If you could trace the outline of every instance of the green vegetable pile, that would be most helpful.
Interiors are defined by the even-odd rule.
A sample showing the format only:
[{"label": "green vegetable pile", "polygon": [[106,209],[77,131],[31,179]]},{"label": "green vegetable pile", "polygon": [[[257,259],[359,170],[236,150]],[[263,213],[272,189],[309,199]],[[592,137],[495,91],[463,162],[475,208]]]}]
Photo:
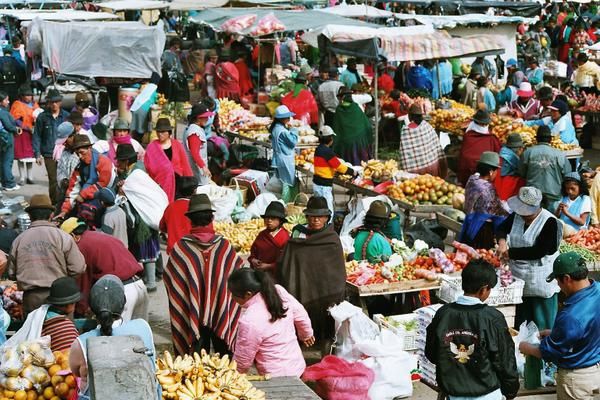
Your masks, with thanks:
[{"label": "green vegetable pile", "polygon": [[596,253],[577,245],[572,244],[562,241],[559,248],[560,253],[574,252],[581,256],[586,262],[594,262],[598,261],[598,256]]}]

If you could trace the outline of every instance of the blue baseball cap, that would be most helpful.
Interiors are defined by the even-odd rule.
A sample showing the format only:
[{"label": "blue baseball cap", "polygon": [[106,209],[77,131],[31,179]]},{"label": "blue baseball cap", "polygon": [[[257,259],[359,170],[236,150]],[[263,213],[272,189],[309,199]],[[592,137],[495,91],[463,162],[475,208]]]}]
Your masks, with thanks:
[{"label": "blue baseball cap", "polygon": [[517,60],[513,59],[515,58],[511,58],[507,60],[506,65],[507,68],[516,66],[518,65]]}]

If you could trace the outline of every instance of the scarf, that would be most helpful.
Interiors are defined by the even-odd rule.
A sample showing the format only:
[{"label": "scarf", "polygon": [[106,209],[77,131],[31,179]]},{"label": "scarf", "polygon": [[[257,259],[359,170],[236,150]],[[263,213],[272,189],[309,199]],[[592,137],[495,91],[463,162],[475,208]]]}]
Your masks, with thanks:
[{"label": "scarf", "polygon": [[467,132],[469,131],[473,131],[477,133],[484,134],[489,134],[489,130],[487,126],[485,127],[482,126],[478,124],[474,121],[471,121],[469,125],[466,130]]},{"label": "scarf", "polygon": [[[131,144],[131,139],[132,139],[130,135],[125,135],[127,136],[118,137],[114,137],[114,135],[110,141],[109,139],[109,147],[108,156],[111,161],[111,162],[115,163],[116,157],[116,147],[121,144]],[[117,145],[113,145],[113,143],[115,144]]]},{"label": "scarf", "polygon": [[295,83],[293,91],[293,97],[297,97],[301,91],[305,88],[305,85],[301,83]]},{"label": "scarf", "polygon": [[209,225],[205,226],[200,226],[192,227],[190,234],[200,242],[207,243],[213,240],[215,236],[215,232],[214,227],[212,221]]},{"label": "scarf", "polygon": [[519,164],[520,160],[518,155],[511,149],[503,145],[499,153],[500,158],[502,158],[501,176],[518,176],[517,170],[518,172]]},{"label": "scarf", "polygon": [[53,152],[53,158],[56,162],[60,159],[65,148],[64,142],[65,143],[67,139],[68,138],[64,138],[62,139],[56,139],[55,144],[55,146]]}]

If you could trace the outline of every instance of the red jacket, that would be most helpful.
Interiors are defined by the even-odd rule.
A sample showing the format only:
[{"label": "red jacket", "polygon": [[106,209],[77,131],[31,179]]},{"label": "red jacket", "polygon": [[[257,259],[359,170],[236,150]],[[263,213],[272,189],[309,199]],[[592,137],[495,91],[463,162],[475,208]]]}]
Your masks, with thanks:
[{"label": "red jacket", "polygon": [[83,189],[85,182],[82,182],[83,179],[80,175],[80,167],[77,167],[72,174],[65,195],[65,200],[61,208],[63,212],[68,213],[73,208],[77,195],[81,196],[85,200],[92,200],[99,187],[105,188],[109,186],[116,175],[114,169],[114,165],[108,157],[98,154],[98,160],[96,166],[97,179],[95,183]]},{"label": "red jacket", "polygon": [[[281,228],[275,236],[272,236],[267,229],[261,231],[252,244],[248,261],[251,262],[255,259],[262,261],[264,263],[276,263],[280,257],[290,237],[289,233],[285,228]],[[270,270],[274,278],[277,276],[275,269]]]},{"label": "red jacket", "polygon": [[189,199],[184,198],[180,198],[171,203],[165,210],[159,226],[161,232],[167,233],[167,247],[166,252],[170,255],[175,244],[182,238],[191,233],[191,222],[185,214],[188,210],[189,206]]},{"label": "red jacket", "polygon": [[482,153],[486,151],[499,152],[501,148],[501,144],[498,138],[491,134],[482,134],[471,131],[467,131],[464,136],[459,158],[457,175],[459,183],[464,187],[469,177],[475,172],[477,163]]},{"label": "red jacket", "polygon": [[85,259],[87,267],[85,272],[78,277],[80,287],[82,295],[80,301],[77,306],[78,313],[85,313],[89,307],[88,302],[89,293],[94,283],[102,277],[108,274],[116,275],[120,280],[125,281],[141,273],[143,269],[136,259],[123,244],[120,240],[110,235],[97,231],[85,231],[77,244]]}]

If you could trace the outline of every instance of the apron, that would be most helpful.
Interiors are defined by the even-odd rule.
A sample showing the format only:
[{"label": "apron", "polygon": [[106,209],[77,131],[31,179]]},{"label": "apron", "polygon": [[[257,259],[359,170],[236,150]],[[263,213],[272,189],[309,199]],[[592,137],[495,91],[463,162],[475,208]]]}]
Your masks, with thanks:
[{"label": "apron", "polygon": [[[568,209],[569,213],[577,216],[581,216],[581,209],[585,200],[584,196],[578,196],[576,200],[571,203]],[[577,231],[581,229],[586,229],[590,221],[591,212],[587,219],[585,225],[581,226],[576,224],[569,218],[562,213],[561,212],[560,219],[566,224],[572,227]],[[568,197],[564,196],[561,201],[564,203],[568,202]]]},{"label": "apron", "polygon": [[200,186],[209,184],[211,180],[210,177],[206,176],[202,170],[198,166],[192,156],[188,144],[188,137],[193,134],[197,134],[202,142],[202,145],[200,149],[200,155],[207,165],[208,164],[207,143],[205,132],[203,128],[195,124],[190,124],[184,132],[183,137],[183,143],[190,165],[195,177],[198,179]]},{"label": "apron", "polygon": [[[552,273],[554,260],[559,256],[558,249],[554,254],[545,256],[540,259],[532,260],[509,260],[509,265],[514,276],[525,281],[523,297],[534,297],[549,298],[560,291],[556,281],[546,282],[546,278]],[[533,246],[545,223],[550,218],[555,218],[552,214],[543,208],[540,213],[528,228],[525,230],[525,222],[521,216],[515,215],[513,225],[507,241],[509,246],[517,248]],[[558,223],[557,243],[560,243],[562,236],[562,225]]]}]

